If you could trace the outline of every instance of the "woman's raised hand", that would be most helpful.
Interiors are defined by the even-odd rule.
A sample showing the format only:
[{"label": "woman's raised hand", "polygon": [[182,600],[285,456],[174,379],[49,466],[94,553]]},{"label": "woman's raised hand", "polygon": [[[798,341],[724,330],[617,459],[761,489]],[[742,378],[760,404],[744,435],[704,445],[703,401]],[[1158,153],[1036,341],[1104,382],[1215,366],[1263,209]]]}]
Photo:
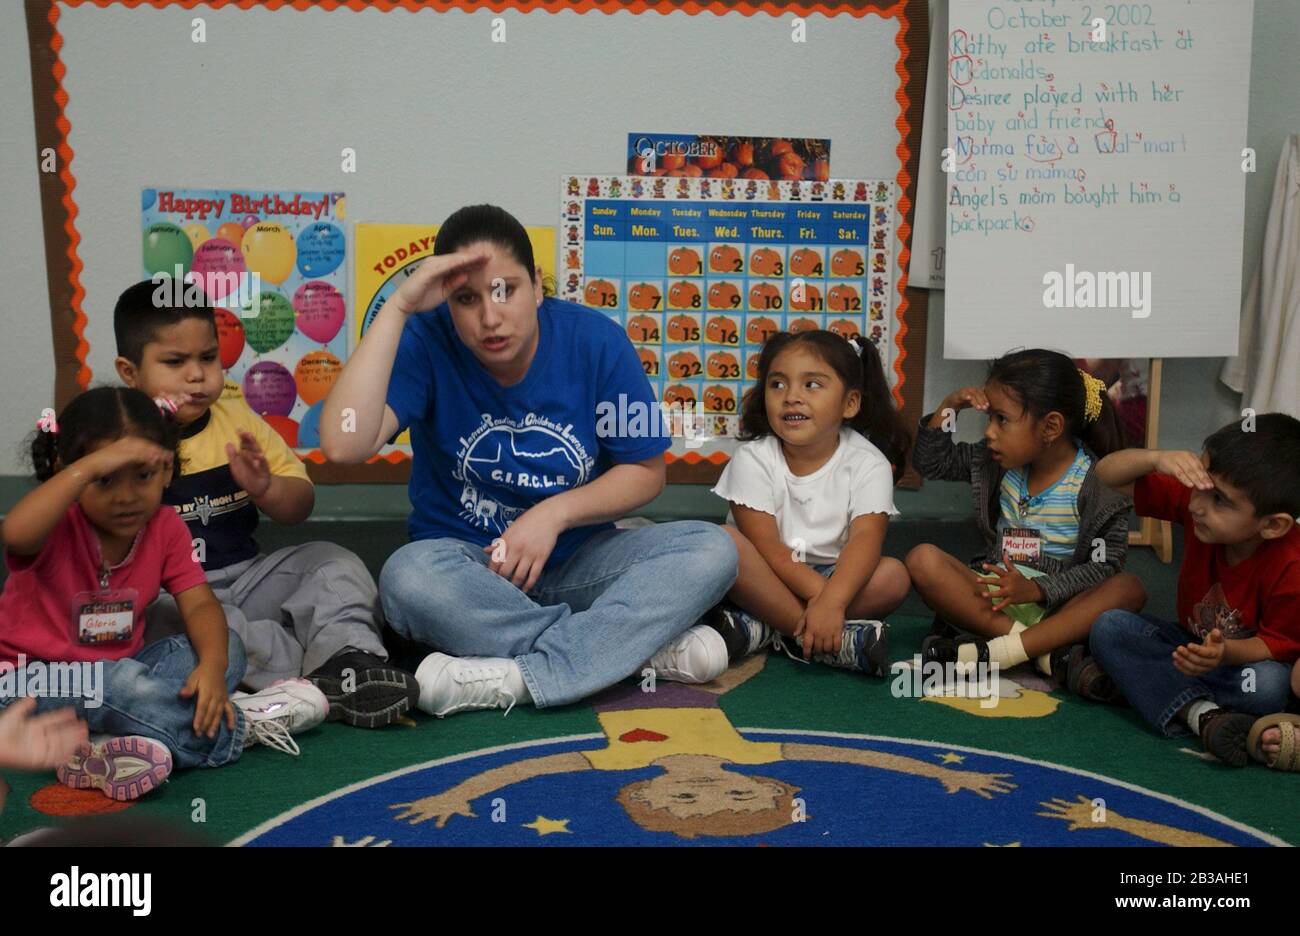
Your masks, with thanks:
[{"label": "woman's raised hand", "polygon": [[393,295],[391,301],[406,315],[433,309],[442,303],[450,293],[466,282],[469,269],[486,261],[490,252],[481,246],[473,249],[463,249],[450,254],[431,256],[422,262]]}]

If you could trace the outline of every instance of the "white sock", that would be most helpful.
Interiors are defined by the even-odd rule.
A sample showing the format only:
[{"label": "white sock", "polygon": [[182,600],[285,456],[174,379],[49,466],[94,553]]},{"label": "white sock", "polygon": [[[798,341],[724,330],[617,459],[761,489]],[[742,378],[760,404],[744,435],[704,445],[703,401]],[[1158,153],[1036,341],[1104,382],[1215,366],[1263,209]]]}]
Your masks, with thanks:
[{"label": "white sock", "polygon": [[514,696],[518,704],[532,704],[533,700],[517,662],[512,659],[509,662],[507,674],[503,683],[503,688]]},{"label": "white sock", "polygon": [[1037,656],[1034,661],[1037,669],[1044,675],[1049,677],[1052,675],[1051,658],[1050,653]]},{"label": "white sock", "polygon": [[[1019,622],[1014,622],[1011,630],[1008,634],[988,641],[989,660],[990,664],[996,663],[1001,669],[1006,669],[1029,660],[1019,634],[1027,628]],[[958,647],[958,663],[975,663],[979,657],[976,644],[968,643]]]},{"label": "white sock", "polygon": [[989,657],[990,663],[995,663],[1002,669],[1007,669],[1028,660],[1028,656],[1024,649],[1022,640],[1018,632],[1014,631],[1008,634],[989,641]]},{"label": "white sock", "polygon": [[1193,735],[1200,737],[1200,720],[1202,715],[1220,708],[1217,704],[1210,700],[1202,699],[1189,704],[1186,717],[1188,725]]}]

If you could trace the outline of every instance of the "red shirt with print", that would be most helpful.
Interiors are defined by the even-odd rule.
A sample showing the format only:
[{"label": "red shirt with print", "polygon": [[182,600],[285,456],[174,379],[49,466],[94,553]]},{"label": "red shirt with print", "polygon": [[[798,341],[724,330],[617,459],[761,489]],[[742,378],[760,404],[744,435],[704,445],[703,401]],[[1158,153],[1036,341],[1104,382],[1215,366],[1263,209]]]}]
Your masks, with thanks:
[{"label": "red shirt with print", "polygon": [[1300,655],[1300,527],[1294,525],[1284,537],[1263,542],[1251,556],[1233,566],[1225,560],[1223,544],[1205,544],[1196,537],[1188,508],[1192,491],[1176,478],[1153,473],[1137,480],[1134,485],[1134,502],[1137,514],[1183,524],[1184,553],[1178,581],[1177,602],[1179,624],[1200,639],[1217,625],[1227,639],[1258,637],[1265,643],[1275,660],[1291,665]]}]

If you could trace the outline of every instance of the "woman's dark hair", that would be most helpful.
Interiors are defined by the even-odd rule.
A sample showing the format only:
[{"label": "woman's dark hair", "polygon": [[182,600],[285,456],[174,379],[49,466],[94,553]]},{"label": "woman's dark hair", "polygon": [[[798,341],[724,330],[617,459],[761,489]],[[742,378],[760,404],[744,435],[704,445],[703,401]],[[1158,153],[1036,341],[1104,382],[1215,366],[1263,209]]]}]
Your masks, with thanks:
[{"label": "woman's dark hair", "polygon": [[84,456],[93,447],[103,442],[111,443],[126,436],[138,436],[154,442],[174,454],[175,475],[181,474],[179,452],[180,428],[171,414],[165,412],[147,395],[138,389],[113,386],[101,386],[83,392],[70,401],[57,418],[56,432],[39,427],[30,441],[30,455],[37,479],[43,483],[56,473],[56,463],[66,467]]},{"label": "woman's dark hair", "polygon": [[864,347],[860,355],[845,338],[826,330],[812,330],[793,334],[784,331],[769,338],[760,354],[757,379],[743,398],[739,439],[743,441],[761,438],[773,432],[766,415],[765,388],[772,363],[782,351],[801,344],[808,345],[839,377],[848,389],[858,389],[863,394],[859,412],[847,423],[881,450],[893,467],[896,481],[904,469],[912,441],[906,422],[894,405],[881,360],[873,342],[865,338],[856,339]]},{"label": "woman's dark hair", "polygon": [[[532,245],[525,228],[516,218],[501,208],[489,203],[462,207],[449,216],[442,224],[435,238],[433,256],[449,254],[476,243],[487,242],[508,251],[527,271],[531,281],[536,282],[536,265]],[[543,291],[548,296],[556,295],[556,284],[553,276],[548,274],[543,280]]]},{"label": "woman's dark hair", "polygon": [[1028,412],[1037,421],[1053,411],[1061,413],[1065,421],[1065,431],[1073,438],[1081,439],[1100,457],[1126,447],[1123,429],[1116,410],[1103,387],[1100,391],[1101,409],[1096,421],[1089,423],[1086,417],[1087,390],[1083,377],[1071,358],[1059,352],[1043,349],[1021,349],[994,360],[990,365],[986,382],[996,382],[1007,390]]}]

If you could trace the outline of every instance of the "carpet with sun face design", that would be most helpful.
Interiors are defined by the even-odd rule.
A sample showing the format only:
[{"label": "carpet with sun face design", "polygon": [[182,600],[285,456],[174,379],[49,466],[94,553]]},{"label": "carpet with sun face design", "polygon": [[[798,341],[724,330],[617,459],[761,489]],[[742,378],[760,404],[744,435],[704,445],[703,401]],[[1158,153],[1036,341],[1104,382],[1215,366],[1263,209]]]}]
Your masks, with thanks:
[{"label": "carpet with sun face design", "polygon": [[[706,687],[633,678],[582,704],[544,711],[477,712],[366,731],[331,723],[299,737],[299,758],[258,747],[227,768],[179,772],[159,791],[127,807],[138,815],[164,818],[217,842],[257,847],[284,845],[376,847],[456,845],[821,845],[1279,845],[1300,843],[1300,817],[1292,807],[1300,778],[1257,766],[1236,770],[1204,760],[1194,739],[1165,739],[1148,730],[1131,709],[1091,705],[1063,693],[1025,666],[989,684],[943,685],[907,666],[928,626],[921,618],[891,618],[896,669],[888,679],[873,679],[772,655],[746,660]],[[97,793],[64,790],[47,777],[13,777],[0,837],[77,815],[118,806]]]}]

